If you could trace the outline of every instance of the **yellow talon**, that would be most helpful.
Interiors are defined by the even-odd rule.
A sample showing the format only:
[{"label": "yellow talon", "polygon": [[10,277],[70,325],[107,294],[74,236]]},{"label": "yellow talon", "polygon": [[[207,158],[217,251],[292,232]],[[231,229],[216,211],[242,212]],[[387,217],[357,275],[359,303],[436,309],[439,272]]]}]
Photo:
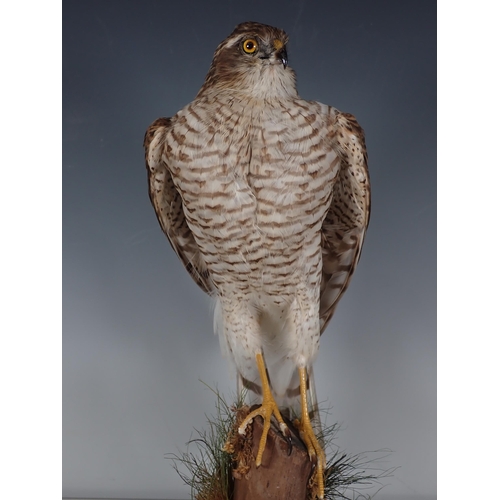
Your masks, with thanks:
[{"label": "yellow talon", "polygon": [[[315,479],[317,490],[317,499],[324,500],[324,473],[326,465],[326,458],[325,453],[314,433],[311,423],[308,411],[307,398],[307,373],[306,368],[299,368],[301,407],[302,416],[300,421],[294,422],[299,430],[301,438],[306,445],[310,459],[315,463],[316,470]],[[256,416],[261,416],[264,421],[263,430],[256,459],[256,466],[259,467],[262,462],[262,458],[266,443],[267,437],[271,422],[272,414],[278,420],[281,431],[287,438],[289,435],[289,431],[280,413],[277,405],[272,395],[266,371],[263,357],[261,353],[257,353],[256,360],[262,384],[263,400],[261,406],[249,414],[243,421],[238,429],[239,434],[244,435],[246,430],[247,425],[251,423]]]},{"label": "yellow talon", "polygon": [[256,360],[262,384],[263,400],[262,405],[247,416],[241,424],[238,430],[239,434],[244,435],[248,424],[257,416],[261,416],[264,421],[263,430],[259,445],[258,453],[256,459],[256,466],[259,467],[262,462],[262,458],[266,443],[268,432],[270,428],[272,414],[278,420],[281,432],[286,436],[289,431],[280,413],[277,405],[272,395],[269,383],[267,376],[263,357],[261,353],[256,353]]},{"label": "yellow talon", "polygon": [[316,461],[316,467],[317,497],[321,500],[324,498],[324,472],[326,465],[326,458],[325,453],[318,441],[314,433],[309,416],[306,393],[307,387],[307,375],[306,368],[299,368],[300,389],[301,401],[301,420],[295,422],[299,430],[301,438],[304,442],[307,448],[311,461]]}]

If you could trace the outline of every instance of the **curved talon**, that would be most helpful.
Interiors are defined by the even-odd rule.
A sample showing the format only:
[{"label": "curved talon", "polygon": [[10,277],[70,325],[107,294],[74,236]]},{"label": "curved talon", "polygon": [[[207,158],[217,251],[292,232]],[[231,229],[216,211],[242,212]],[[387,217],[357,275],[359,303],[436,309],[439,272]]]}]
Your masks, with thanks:
[{"label": "curved talon", "polygon": [[239,435],[244,435],[248,424],[257,416],[263,417],[263,428],[256,459],[256,466],[259,467],[261,465],[262,457],[265,447],[268,433],[270,428],[272,415],[278,420],[280,430],[287,439],[291,434],[283,419],[280,413],[277,405],[272,395],[267,376],[263,357],[261,353],[256,353],[256,360],[262,384],[262,392],[263,398],[262,405],[248,415],[239,426],[238,431]]},{"label": "curved talon", "polygon": [[252,423],[253,422],[253,418],[250,418],[246,417],[240,426],[238,428],[238,433],[241,435],[245,435],[247,425]]},{"label": "curved talon", "polygon": [[292,443],[292,439],[291,436],[286,436],[286,437],[288,444],[288,456],[290,456],[292,452],[293,447]]},{"label": "curved talon", "polygon": [[251,423],[256,416],[261,416],[263,419],[263,426],[262,435],[260,439],[259,447],[256,459],[256,464],[257,468],[261,465],[263,453],[265,448],[268,433],[270,428],[272,415],[274,415],[279,422],[280,430],[291,445],[291,441],[290,432],[283,420],[280,414],[276,403],[272,397],[272,396],[269,392],[269,395],[264,394],[264,400],[261,406],[253,411],[243,420],[238,429],[238,432],[241,436],[245,434],[247,425]]},{"label": "curved talon", "polygon": [[294,421],[294,425],[298,427],[301,438],[305,444],[308,451],[309,456],[315,467],[316,471],[315,481],[317,481],[318,499],[324,500],[324,472],[326,465],[326,458],[325,453],[320,444],[316,436],[312,427],[308,411],[307,399],[306,394],[307,386],[306,382],[307,378],[306,368],[299,368],[299,372],[301,399],[301,408],[302,416],[300,421]]}]

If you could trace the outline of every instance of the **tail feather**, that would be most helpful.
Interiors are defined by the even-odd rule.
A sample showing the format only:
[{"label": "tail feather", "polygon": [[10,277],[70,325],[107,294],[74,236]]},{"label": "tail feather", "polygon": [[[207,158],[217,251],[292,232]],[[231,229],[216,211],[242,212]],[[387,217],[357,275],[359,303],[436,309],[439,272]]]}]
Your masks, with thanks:
[{"label": "tail feather", "polygon": [[312,426],[315,432],[316,436],[321,435],[322,429],[315,384],[313,367],[311,366],[308,371],[309,382],[308,386],[307,395],[309,410]]}]

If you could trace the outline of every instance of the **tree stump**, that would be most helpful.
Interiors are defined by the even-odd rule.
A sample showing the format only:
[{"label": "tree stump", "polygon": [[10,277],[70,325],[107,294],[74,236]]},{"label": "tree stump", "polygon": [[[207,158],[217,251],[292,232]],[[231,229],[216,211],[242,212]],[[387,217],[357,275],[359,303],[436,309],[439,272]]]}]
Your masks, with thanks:
[{"label": "tree stump", "polygon": [[[306,500],[308,496],[307,488],[313,465],[305,447],[292,423],[285,418],[285,421],[289,428],[292,436],[292,445],[285,439],[276,423],[273,419],[267,438],[265,449],[260,467],[256,468],[255,461],[263,428],[263,421],[261,417],[256,417],[248,427],[246,435],[239,438],[236,467],[233,471],[234,485],[234,500]],[[249,413],[247,408],[245,414]]]}]

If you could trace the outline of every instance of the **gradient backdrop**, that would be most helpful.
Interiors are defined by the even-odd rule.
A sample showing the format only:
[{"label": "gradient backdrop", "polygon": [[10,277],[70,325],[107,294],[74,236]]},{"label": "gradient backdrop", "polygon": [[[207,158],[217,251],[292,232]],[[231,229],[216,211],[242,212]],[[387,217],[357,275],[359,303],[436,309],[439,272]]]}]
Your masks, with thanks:
[{"label": "gradient backdrop", "polygon": [[190,1],[64,0],[63,15],[63,496],[131,498],[189,498],[189,492],[163,455],[183,450],[195,427],[203,428],[206,414],[214,412],[214,396],[199,379],[232,397],[236,382],[212,332],[211,304],[184,270],[161,231],[148,198],[142,144],[144,130],[158,116],[170,116],[194,98],[203,81],[216,46],[240,21],[253,20],[281,27],[290,34],[289,59],[298,76],[298,89],[303,98],[321,101],[354,114],[366,131],[373,194],[372,217],[359,267],[322,341],[316,371],[319,397],[330,410],[329,422],[342,422],[337,444],[351,453],[388,448],[394,451],[380,467],[400,466],[377,499],[435,498],[436,484],[436,68],[436,4],[431,1]]}]

